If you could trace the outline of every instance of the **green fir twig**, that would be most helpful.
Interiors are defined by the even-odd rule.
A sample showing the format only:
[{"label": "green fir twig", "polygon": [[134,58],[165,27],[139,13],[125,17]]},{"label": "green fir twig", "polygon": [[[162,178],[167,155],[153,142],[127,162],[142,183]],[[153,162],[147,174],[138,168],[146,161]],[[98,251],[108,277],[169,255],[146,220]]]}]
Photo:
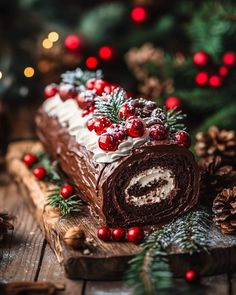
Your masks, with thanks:
[{"label": "green fir twig", "polygon": [[186,128],[184,124],[181,122],[186,118],[186,114],[184,114],[180,109],[179,111],[174,108],[173,109],[165,110],[166,112],[166,122],[171,132],[175,132],[179,130],[185,130]]},{"label": "green fir twig", "polygon": [[96,108],[95,115],[98,116],[104,115],[105,116],[113,122],[119,124],[123,122],[123,120],[119,117],[118,113],[120,108],[124,102],[127,102],[127,98],[126,100],[127,95],[125,91],[121,88],[116,88],[111,94],[107,95],[106,94],[106,99],[105,101],[103,97],[99,97],[96,99],[95,106]]},{"label": "green fir twig", "polygon": [[72,213],[76,213],[81,211],[80,206],[84,205],[83,204],[81,200],[75,195],[72,196],[66,199],[62,198],[61,194],[60,193],[60,188],[58,187],[50,191],[51,193],[49,194],[48,199],[47,205],[50,205],[51,207],[60,209],[60,211],[63,217]]}]

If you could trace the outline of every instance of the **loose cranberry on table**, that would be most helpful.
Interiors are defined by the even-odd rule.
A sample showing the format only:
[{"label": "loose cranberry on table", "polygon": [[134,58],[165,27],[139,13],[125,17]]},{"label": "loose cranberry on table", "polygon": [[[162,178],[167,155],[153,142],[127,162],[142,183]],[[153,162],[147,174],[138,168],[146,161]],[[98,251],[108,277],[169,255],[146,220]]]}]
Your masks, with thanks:
[{"label": "loose cranberry on table", "polygon": [[108,84],[108,82],[104,80],[100,79],[96,79],[98,80],[95,80],[94,87],[93,89],[95,89],[97,94],[98,95],[102,95],[102,94],[104,91],[105,86],[109,85]]},{"label": "loose cranberry on table", "polygon": [[112,230],[112,237],[114,241],[120,242],[125,240],[126,232],[124,228],[119,227]]},{"label": "loose cranberry on table", "polygon": [[28,153],[26,154],[25,154],[23,158],[23,162],[29,167],[30,167],[38,161],[37,156],[32,153]]},{"label": "loose cranberry on table", "polygon": [[38,179],[40,180],[44,179],[46,175],[46,171],[44,167],[38,167],[34,169],[33,172],[34,176]]},{"label": "loose cranberry on table", "polygon": [[149,130],[149,136],[151,139],[158,140],[163,140],[167,138],[168,134],[168,130],[164,125],[160,124],[154,124],[156,125],[152,125]]},{"label": "loose cranberry on table", "polygon": [[113,124],[107,128],[106,131],[106,132],[115,136],[120,141],[125,140],[123,139],[127,138],[127,134],[125,126],[118,124]]},{"label": "loose cranberry on table", "polygon": [[113,135],[108,133],[101,134],[98,140],[98,144],[101,149],[107,152],[112,151],[113,151],[117,150],[118,144],[119,142],[117,138]]},{"label": "loose cranberry on table", "polygon": [[74,191],[73,186],[72,186],[68,184],[67,184],[63,186],[62,185],[60,192],[61,196],[65,199],[66,199],[72,196]]},{"label": "loose cranberry on table", "polygon": [[109,241],[111,237],[111,232],[109,228],[104,226],[105,227],[100,228],[97,232],[97,235],[100,240],[105,241]]},{"label": "loose cranberry on table", "polygon": [[134,138],[142,137],[145,131],[145,127],[143,121],[139,118],[135,116],[131,116],[133,117],[129,117],[125,124],[125,125],[127,132],[128,135]]},{"label": "loose cranberry on table", "polygon": [[111,124],[112,124],[110,120],[104,116],[99,117],[95,118],[95,121],[93,127],[96,133],[96,134],[101,135],[103,132],[104,134],[104,129],[107,127],[111,126]]},{"label": "loose cranberry on table", "polygon": [[127,239],[128,241],[133,243],[135,244],[139,244],[143,241],[144,237],[144,233],[143,230],[139,227],[133,227],[129,229],[127,235]]},{"label": "loose cranberry on table", "polygon": [[134,115],[135,115],[135,108],[129,104],[127,103],[126,103],[122,105],[119,111],[119,113],[118,113],[120,118],[122,119],[126,119]]},{"label": "loose cranberry on table", "polygon": [[70,84],[60,84],[59,87],[59,94],[62,100],[64,101],[68,99],[75,98],[77,95],[77,91],[75,86]]},{"label": "loose cranberry on table", "polygon": [[174,135],[174,139],[177,144],[186,148],[189,148],[191,145],[191,138],[189,134],[185,131],[183,130],[179,130],[181,131],[177,131]]},{"label": "loose cranberry on table", "polygon": [[54,83],[47,85],[44,90],[44,96],[45,98],[49,98],[55,96],[58,92],[58,85],[57,85]]}]

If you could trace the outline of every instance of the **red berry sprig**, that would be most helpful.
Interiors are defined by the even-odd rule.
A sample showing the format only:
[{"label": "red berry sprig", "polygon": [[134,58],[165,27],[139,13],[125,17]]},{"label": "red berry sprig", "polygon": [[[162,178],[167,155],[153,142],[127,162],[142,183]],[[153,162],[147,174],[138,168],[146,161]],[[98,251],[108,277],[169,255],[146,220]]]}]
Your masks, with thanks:
[{"label": "red berry sprig", "polygon": [[111,234],[111,232],[109,228],[104,226],[97,231],[97,235],[99,239],[106,242],[110,240]]},{"label": "red berry sprig", "polygon": [[174,139],[177,144],[186,148],[189,148],[191,145],[191,138],[189,134],[185,131],[184,130],[181,130],[177,131],[174,135]]},{"label": "red berry sprig", "polygon": [[145,132],[145,126],[143,122],[139,117],[133,116],[131,117],[129,117],[125,124],[125,126],[127,133],[130,137],[137,138],[143,136]]},{"label": "red berry sprig", "polygon": [[163,140],[167,138],[168,136],[168,130],[164,125],[160,124],[154,124],[156,125],[152,125],[149,130],[149,136],[151,139],[158,140]]},{"label": "red berry sprig", "polygon": [[181,109],[182,105],[182,102],[180,98],[178,97],[172,96],[174,97],[168,97],[165,101],[165,106],[167,110],[172,109],[174,108],[178,110]]},{"label": "red berry sprig", "polygon": [[37,179],[42,180],[46,177],[46,169],[43,167],[38,167],[34,169],[33,172],[34,175]]},{"label": "red berry sprig", "polygon": [[140,244],[143,240],[144,238],[144,234],[143,230],[140,227],[136,226],[138,227],[133,227],[128,230],[127,236],[127,240],[132,243],[136,244]]},{"label": "red berry sprig", "polygon": [[58,93],[58,85],[57,85],[54,83],[47,85],[44,90],[44,96],[46,99],[54,96]]},{"label": "red berry sprig", "polygon": [[200,71],[202,72],[198,72],[195,77],[195,81],[196,85],[200,87],[205,86],[208,84],[209,77],[207,72],[205,71]]},{"label": "red berry sprig", "polygon": [[22,159],[25,164],[29,167],[30,167],[35,164],[38,160],[37,156],[34,154],[32,153],[28,153],[24,155],[23,159]]},{"label": "red berry sprig", "polygon": [[126,232],[124,228],[118,227],[112,230],[112,239],[117,242],[121,242],[125,240]]},{"label": "red berry sprig", "polygon": [[193,63],[198,67],[204,67],[209,63],[210,59],[209,53],[208,55],[207,53],[203,51],[198,51],[200,52],[196,52],[193,56]]},{"label": "red berry sprig", "polygon": [[70,184],[65,184],[65,185],[61,187],[60,193],[63,198],[66,199],[72,196],[74,191],[73,185],[72,187]]}]

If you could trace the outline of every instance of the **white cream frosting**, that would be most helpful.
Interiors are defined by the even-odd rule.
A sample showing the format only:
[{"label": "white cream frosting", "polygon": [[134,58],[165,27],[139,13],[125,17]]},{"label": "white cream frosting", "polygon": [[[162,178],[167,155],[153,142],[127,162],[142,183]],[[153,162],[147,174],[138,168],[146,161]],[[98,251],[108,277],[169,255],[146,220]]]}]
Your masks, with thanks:
[{"label": "white cream frosting", "polygon": [[[167,198],[175,189],[175,179],[171,170],[165,168],[159,167],[148,169],[134,176],[130,181],[128,185],[125,189],[125,199],[127,203],[136,206],[141,206],[151,204],[158,203]],[[149,192],[144,194],[140,196],[130,195],[128,192],[129,188],[138,183],[142,187],[149,186],[154,180],[158,181],[161,180],[165,180],[168,182],[160,186],[155,188]]]},{"label": "white cream frosting", "polygon": [[43,109],[49,116],[56,117],[63,126],[67,126],[70,135],[75,136],[77,143],[86,147],[90,151],[94,154],[94,158],[96,162],[103,163],[109,163],[113,162],[122,157],[128,155],[133,148],[142,144],[148,139],[146,134],[141,137],[137,138],[128,137],[128,138],[120,143],[117,150],[112,152],[106,152],[101,149],[98,144],[98,135],[93,131],[89,131],[86,125],[86,121],[91,117],[89,116],[82,117],[82,110],[78,106],[74,99],[69,99],[63,102],[58,94],[53,97],[46,100],[43,104]]}]

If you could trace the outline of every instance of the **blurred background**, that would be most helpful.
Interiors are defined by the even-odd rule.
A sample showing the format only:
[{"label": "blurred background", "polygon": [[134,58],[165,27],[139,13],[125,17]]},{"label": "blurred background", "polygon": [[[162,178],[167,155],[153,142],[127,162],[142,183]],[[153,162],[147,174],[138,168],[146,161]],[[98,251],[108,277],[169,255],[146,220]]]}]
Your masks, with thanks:
[{"label": "blurred background", "polygon": [[3,154],[8,141],[23,138],[31,138],[34,134],[34,118],[36,110],[44,98],[44,89],[47,84],[59,81],[61,72],[79,67],[92,70],[102,69],[108,81],[118,83],[136,96],[141,96],[155,100],[161,105],[165,104],[168,108],[177,107],[188,114],[188,126],[194,133],[215,124],[227,129],[236,129],[236,10],[235,1],[143,0],[106,0],[102,1],[86,0],[0,0],[0,153]]}]

